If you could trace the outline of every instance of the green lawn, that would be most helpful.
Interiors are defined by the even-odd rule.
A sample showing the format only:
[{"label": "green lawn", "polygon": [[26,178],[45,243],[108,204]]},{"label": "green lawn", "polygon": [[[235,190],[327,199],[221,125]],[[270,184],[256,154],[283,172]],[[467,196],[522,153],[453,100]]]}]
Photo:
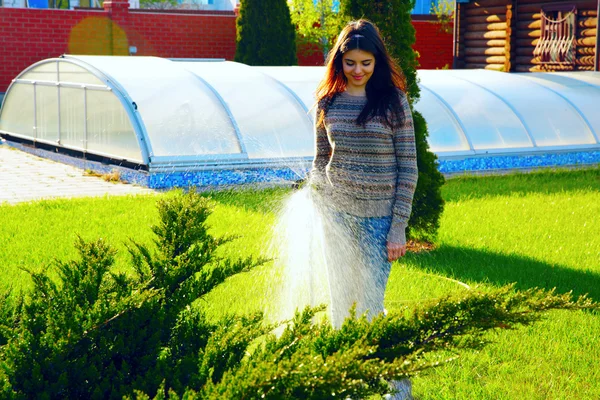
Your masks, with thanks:
[{"label": "green lawn", "polygon": [[[465,289],[460,283],[488,288],[515,282],[517,288],[541,287],[556,288],[560,292],[587,293],[600,302],[600,168],[574,171],[561,171],[491,177],[452,178],[442,189],[446,204],[436,249],[428,253],[410,254],[394,266],[386,295],[387,309]],[[418,399],[600,399],[600,313],[551,312],[545,320],[530,327],[492,332],[485,337],[491,342],[481,350],[461,353],[458,360],[414,379],[414,392]],[[119,249],[117,266],[122,269],[128,260],[124,244],[130,238],[147,243],[153,239],[149,227],[156,221],[155,200],[164,195],[47,201],[12,206],[0,205],[0,290],[9,286],[26,289],[29,284],[27,275],[18,268],[47,268],[55,258],[63,259],[75,256],[73,245],[77,233],[86,239],[103,237]],[[215,210],[211,218],[214,234],[240,234],[239,239],[222,249],[227,256],[267,254],[270,231],[276,216],[274,211],[290,191],[281,189],[258,192],[225,192],[214,195]],[[272,264],[268,263],[248,273],[234,277],[212,293],[205,306],[213,313],[250,311],[263,308],[273,301],[277,276]]]}]

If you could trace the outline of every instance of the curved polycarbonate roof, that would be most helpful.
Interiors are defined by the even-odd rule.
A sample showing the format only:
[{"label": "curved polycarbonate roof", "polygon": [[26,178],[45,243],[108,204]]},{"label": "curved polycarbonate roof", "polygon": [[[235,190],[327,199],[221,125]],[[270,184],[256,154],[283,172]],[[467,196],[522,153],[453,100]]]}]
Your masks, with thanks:
[{"label": "curved polycarbonate roof", "polygon": [[600,129],[600,116],[596,110],[600,103],[600,72],[559,73],[505,73],[483,70],[466,70],[442,71],[422,70],[419,74],[422,97],[415,105],[428,122],[431,149],[439,154],[502,153],[597,146]]},{"label": "curved polycarbonate roof", "polygon": [[[252,67],[233,62],[202,60],[173,60],[150,57],[66,56],[39,62],[22,72],[9,87],[0,116],[0,133],[148,165],[150,170],[215,167],[229,165],[275,164],[283,160],[311,160],[313,153],[314,90],[325,72],[324,67]],[[430,148],[442,158],[504,153],[524,153],[589,148],[600,148],[600,72],[530,73],[505,73],[483,70],[422,70],[418,72],[422,96],[414,105],[428,122]]]}]

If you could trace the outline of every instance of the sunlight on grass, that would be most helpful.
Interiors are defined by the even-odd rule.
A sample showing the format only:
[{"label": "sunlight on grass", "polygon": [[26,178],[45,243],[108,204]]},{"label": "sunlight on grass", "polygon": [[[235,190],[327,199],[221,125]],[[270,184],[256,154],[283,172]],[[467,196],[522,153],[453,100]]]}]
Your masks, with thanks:
[{"label": "sunlight on grass", "polygon": [[[558,171],[502,176],[453,178],[442,188],[446,203],[435,251],[408,255],[393,266],[386,297],[386,308],[391,309],[468,290],[467,285],[485,289],[515,282],[518,290],[533,287],[556,288],[558,292],[586,293],[600,302],[600,168],[574,171]],[[457,361],[414,379],[414,390],[418,399],[597,399],[600,392],[600,370],[597,365],[600,355],[600,314],[586,312],[553,312],[543,321],[530,327],[491,333],[484,337],[492,343],[480,351],[463,352]],[[154,239],[149,227],[157,222],[156,200],[168,194],[47,201],[0,207],[0,262],[2,266],[0,289],[29,287],[28,276],[19,267],[34,269],[48,268],[53,259],[65,260],[75,256],[74,242],[77,234],[88,240],[102,237],[118,249],[117,268],[125,268],[129,257],[124,244],[131,238],[148,245]],[[213,235],[233,235],[239,237],[219,250],[221,255],[231,258],[269,256],[270,236],[278,208],[290,189],[272,189],[263,191],[231,191],[212,194],[214,211],[209,220]],[[268,309],[276,302],[276,287],[281,278],[270,261],[254,270],[231,278],[199,303],[211,316],[227,313],[246,313]]]}]

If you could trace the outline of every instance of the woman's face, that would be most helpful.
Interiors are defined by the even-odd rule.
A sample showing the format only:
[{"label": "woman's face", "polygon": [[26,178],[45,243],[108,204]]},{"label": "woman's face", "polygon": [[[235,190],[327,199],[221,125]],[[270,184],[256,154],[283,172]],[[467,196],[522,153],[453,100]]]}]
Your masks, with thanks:
[{"label": "woman's face", "polygon": [[347,80],[347,86],[351,89],[360,90],[364,90],[368,81],[372,76],[375,66],[375,56],[371,53],[363,50],[355,49],[344,53],[342,58],[343,72]]}]

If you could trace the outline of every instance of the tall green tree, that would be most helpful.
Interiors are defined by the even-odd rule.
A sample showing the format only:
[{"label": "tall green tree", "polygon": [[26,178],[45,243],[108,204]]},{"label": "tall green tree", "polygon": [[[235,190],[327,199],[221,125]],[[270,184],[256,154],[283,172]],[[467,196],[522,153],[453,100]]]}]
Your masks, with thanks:
[{"label": "tall green tree", "polygon": [[235,61],[250,65],[265,66],[297,65],[296,46],[296,37],[295,28],[291,21],[290,11],[286,0],[240,0],[240,14],[237,20],[237,35]]},{"label": "tall green tree", "polygon": [[292,23],[296,26],[297,38],[297,42],[301,51],[305,51],[313,49],[317,49],[322,52],[326,57],[328,50],[332,48],[337,36],[343,24],[342,16],[334,5],[334,0],[288,0],[291,12]]},{"label": "tall green tree", "polygon": [[[419,90],[416,69],[418,65],[417,58],[417,53],[412,47],[416,40],[414,27],[412,23],[411,11],[414,7],[416,0],[342,0],[340,11],[345,21],[365,18],[377,25],[390,53],[398,62],[407,80],[407,92],[411,103],[419,98]],[[445,181],[443,176],[437,168],[437,156],[430,151],[427,141],[428,133],[426,122],[422,115],[413,109],[419,178],[414,198],[412,213],[409,223],[408,237],[433,240],[436,235],[444,205],[444,201],[441,195],[441,187]]]}]

